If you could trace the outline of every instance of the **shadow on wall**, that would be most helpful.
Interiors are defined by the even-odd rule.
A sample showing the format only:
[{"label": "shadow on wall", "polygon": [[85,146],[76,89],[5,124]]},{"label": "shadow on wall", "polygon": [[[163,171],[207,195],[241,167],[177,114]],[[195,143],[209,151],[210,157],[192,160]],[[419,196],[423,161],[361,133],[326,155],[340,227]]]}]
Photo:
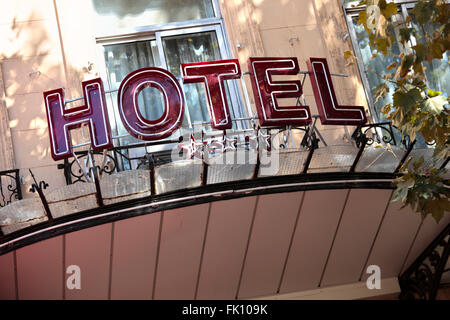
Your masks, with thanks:
[{"label": "shadow on wall", "polygon": [[[345,105],[358,105],[367,104],[364,92],[356,66],[347,66],[344,57],[344,52],[352,49],[350,38],[344,37],[348,32],[343,11],[338,0],[305,0],[301,1],[289,0],[272,1],[268,0],[251,0],[254,6],[254,15],[259,27],[267,56],[296,56],[299,60],[301,70],[306,70],[306,60],[310,57],[323,57],[327,58],[331,72],[348,74],[349,78],[332,78],[338,94],[337,98],[339,102]],[[311,87],[308,78],[305,82],[304,92],[308,97],[312,95]],[[235,0],[236,6],[244,6],[243,2]],[[311,99],[307,103],[314,104]],[[245,19],[245,17],[238,17],[238,19]]]},{"label": "shadow on wall", "polygon": [[[27,169],[32,169],[38,179],[49,183],[49,189],[54,189],[65,184],[63,172],[57,169],[57,163],[52,159],[49,144],[48,130],[43,92],[51,89],[62,88],[66,89],[66,78],[68,73],[82,81],[86,74],[83,70],[78,70],[69,65],[64,66],[62,56],[57,23],[54,15],[44,18],[38,14],[32,13],[23,21],[18,21],[15,17],[11,23],[0,25],[0,33],[2,40],[0,47],[0,66],[4,83],[5,101],[8,111],[16,168],[20,169],[20,175],[24,177],[25,183],[22,187],[22,191],[25,198],[30,196],[31,177]],[[71,135],[75,141],[76,135]]]},{"label": "shadow on wall", "polygon": [[[146,11],[152,11],[153,8],[158,9],[157,20],[171,22],[186,20],[194,20],[199,18],[199,12],[208,16],[208,12],[211,13],[213,9],[212,2],[206,0],[133,0],[132,7],[128,2],[121,0],[111,0],[107,1],[99,0],[92,0],[93,8],[99,15],[104,16],[113,15],[121,19],[128,17],[132,18],[141,14]],[[147,24],[157,24],[159,23],[150,22]]]},{"label": "shadow on wall", "polygon": [[[356,66],[346,66],[344,55],[345,50],[352,50],[350,39],[344,39],[344,35],[348,32],[343,13],[338,0],[282,0],[278,1],[266,0],[232,1],[221,0],[221,4],[228,15],[232,14],[233,19],[224,18],[228,26],[233,25],[227,31],[232,39],[231,46],[240,60],[245,72],[248,56],[262,56],[272,57],[294,56],[298,58],[301,71],[307,71],[306,60],[310,57],[326,57],[331,72],[349,74],[348,78],[341,78],[333,77],[333,82],[337,95],[338,102],[343,105],[367,105],[365,95]],[[329,126],[323,126],[319,121],[316,126],[324,136],[328,144],[346,144],[350,142],[350,136],[355,127]],[[306,100],[313,114],[318,114],[315,100],[312,91],[310,80],[306,77],[303,89]],[[297,99],[280,99],[278,103],[282,106],[295,105]],[[296,146],[302,138],[296,135],[295,140]],[[255,36],[249,35],[249,30],[255,29]],[[290,78],[302,80],[302,75]],[[246,86],[250,88],[250,83],[247,77]]]},{"label": "shadow on wall", "polygon": [[[27,168],[32,168],[38,178],[47,181],[53,189],[64,184],[63,172],[56,169],[56,164],[51,157],[50,152],[45,107],[42,96],[43,91],[61,87],[65,88],[69,79],[71,84],[80,83],[86,76],[87,72],[63,62],[57,24],[54,16],[43,19],[40,13],[31,13],[23,22],[14,19],[11,23],[0,25],[0,33],[2,40],[0,48],[1,69],[5,87],[5,98],[9,116],[16,166],[26,178],[27,184],[23,187],[26,197],[29,187],[30,179]],[[235,1],[231,4],[227,1],[227,6],[233,7],[228,16],[232,13],[239,25],[228,31],[233,39],[245,39],[242,49],[235,49],[244,67],[249,55],[270,55],[275,48],[285,48],[275,54],[283,56],[289,55],[298,57],[302,70],[305,70],[305,59],[321,53],[328,58],[333,72],[343,72],[334,68],[334,64],[340,66],[344,63],[343,53],[330,54],[324,44],[323,36],[316,36],[312,44],[308,39],[310,33],[318,34],[318,19],[330,22],[332,26],[336,21],[328,19],[333,13],[330,8],[340,9],[336,0],[306,0],[301,3],[293,0],[272,1],[272,0]],[[263,36],[261,46],[265,46],[267,50],[254,50],[256,41],[245,26],[249,19],[253,20]],[[345,79],[345,89],[362,88],[354,72],[347,68],[343,71],[352,75],[351,79]],[[135,0],[131,12],[141,13],[148,5],[149,0]],[[308,79],[305,83],[305,92],[312,111],[316,113],[309,82]],[[72,134],[76,142],[89,140],[89,134]],[[338,99],[346,103],[355,103],[348,100],[349,95],[339,92]],[[165,6],[173,6],[184,1],[175,0],[160,2]],[[101,14],[101,8],[95,0],[94,6]],[[76,96],[80,94],[73,88],[68,88]],[[333,32],[330,37],[338,37]],[[342,52],[346,44],[342,42]],[[317,47],[322,47],[321,51],[317,52]],[[170,21],[177,18],[170,16]],[[233,49],[237,44],[231,43]],[[246,87],[250,89],[249,81]],[[337,136],[333,131],[332,135]]]}]

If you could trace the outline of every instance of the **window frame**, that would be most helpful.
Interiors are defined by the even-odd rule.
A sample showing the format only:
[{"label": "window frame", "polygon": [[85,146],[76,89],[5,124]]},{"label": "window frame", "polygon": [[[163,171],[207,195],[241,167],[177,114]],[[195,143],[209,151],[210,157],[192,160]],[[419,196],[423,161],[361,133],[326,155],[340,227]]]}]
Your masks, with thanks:
[{"label": "window frame", "polygon": [[[343,12],[349,33],[349,35],[353,50],[357,58],[357,68],[361,79],[371,115],[371,117],[374,122],[378,122],[382,121],[379,114],[375,108],[375,104],[370,90],[370,84],[367,75],[368,70],[363,62],[363,58],[357,42],[357,37],[355,29],[353,23],[352,19],[356,16],[357,17],[361,11],[366,9],[367,5],[358,6],[359,1],[354,1],[352,2],[342,3]],[[400,9],[399,14],[405,19],[407,15],[407,9],[413,7],[417,1],[405,0],[395,0],[391,2],[394,2]],[[406,5],[411,5],[407,8],[406,9]]]},{"label": "window frame", "polygon": [[[215,17],[211,18],[207,18],[195,20],[190,20],[166,23],[132,27],[124,28],[118,28],[110,29],[106,32],[99,30],[94,30],[96,42],[109,41],[115,39],[119,39],[123,37],[127,38],[131,36],[138,36],[144,33],[153,33],[157,31],[161,31],[168,30],[197,26],[215,24],[219,23],[223,23],[223,21],[218,0],[211,0],[213,7]],[[96,10],[92,9],[93,13]]]},{"label": "window frame", "polygon": [[[94,30],[96,46],[96,54],[100,65],[98,69],[99,76],[103,79],[108,79],[106,63],[104,55],[104,46],[131,43],[141,41],[155,41],[158,49],[160,68],[167,69],[162,41],[164,37],[212,31],[216,33],[220,53],[223,59],[229,59],[233,58],[232,51],[229,42],[224,21],[221,14],[218,0],[211,0],[214,9],[215,17],[162,24],[113,29],[107,33],[103,33],[98,30]],[[241,89],[238,84],[238,80],[226,81],[229,84],[231,101],[228,105],[232,108],[236,118],[242,118],[246,117],[247,110],[242,95]],[[113,115],[108,117],[115,122],[111,124],[112,132],[118,132],[117,123],[120,123],[120,116],[118,119],[118,111],[113,108]],[[185,107],[185,113],[187,113],[188,126],[183,128],[189,130],[193,130],[201,124],[192,124],[189,112],[189,108]],[[152,151],[170,150],[174,146],[171,144],[157,146],[156,148],[152,147]],[[244,129],[248,127],[247,121],[235,121],[236,130]],[[115,106],[112,93],[106,93],[106,98],[111,105]],[[110,83],[106,80],[104,85],[107,92],[112,90]],[[210,134],[215,135],[221,135],[223,131],[211,131]],[[182,88],[183,86],[182,80],[178,79]]]}]

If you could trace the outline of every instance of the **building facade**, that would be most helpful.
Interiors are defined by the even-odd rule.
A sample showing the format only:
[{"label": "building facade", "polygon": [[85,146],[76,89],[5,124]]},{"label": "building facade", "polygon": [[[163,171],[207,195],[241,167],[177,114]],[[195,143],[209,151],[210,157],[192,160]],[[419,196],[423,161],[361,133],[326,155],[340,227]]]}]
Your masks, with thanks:
[{"label": "building facade", "polygon": [[[17,0],[4,3],[0,15],[0,149],[0,171],[17,169],[21,201],[9,201],[20,195],[3,192],[4,204],[15,208],[2,214],[3,248],[0,259],[1,298],[41,298],[227,299],[260,297],[296,298],[319,294],[321,288],[341,286],[337,298],[359,298],[399,293],[397,277],[405,271],[426,247],[450,223],[448,213],[438,225],[429,216],[423,223],[417,214],[397,203],[391,203],[393,174],[407,156],[431,158],[432,148],[418,142],[414,149],[409,144],[402,145],[398,133],[387,124],[376,126],[326,125],[321,122],[307,64],[309,57],[326,58],[339,105],[363,107],[369,124],[383,123],[373,91],[378,82],[367,70],[368,66],[381,71],[390,61],[370,60],[371,50],[364,41],[367,36],[355,23],[355,15],[364,8],[336,0],[157,0],[114,1]],[[199,158],[181,166],[169,158],[185,136],[210,143],[222,135],[233,141],[258,132],[257,101],[253,91],[248,61],[252,57],[289,57],[298,59],[300,74],[273,77],[277,80],[302,81],[303,95],[299,98],[279,99],[280,106],[309,105],[314,123],[301,129],[288,127],[263,132],[274,137],[273,147],[283,151],[278,160],[282,173],[262,175],[259,162],[216,167],[213,160],[207,171]],[[147,67],[158,67],[169,71],[180,81],[186,106],[181,127],[162,143],[145,143],[129,134],[122,121],[118,106],[118,88],[132,71]],[[52,158],[50,135],[43,92],[63,87],[67,109],[83,105],[82,81],[102,78],[115,151],[91,153],[88,125],[71,132],[74,158],[56,161]],[[221,60],[238,59],[242,72],[241,78],[226,81],[224,90],[233,122],[232,129],[222,132],[211,129],[207,93],[201,83],[183,83],[180,64]],[[154,121],[164,115],[164,97],[155,85],[143,89],[137,98],[140,115]],[[449,92],[447,57],[429,67],[429,80],[439,90]],[[365,285],[369,265],[381,265],[384,292],[367,291]],[[66,287],[67,268],[78,264],[87,278],[82,290],[71,290]],[[399,1],[399,19],[405,19],[414,1]],[[353,51],[360,64],[346,65],[344,51]],[[368,135],[373,144],[356,140],[359,133]],[[45,270],[43,278],[48,285],[43,285],[36,276],[38,270]],[[84,220],[95,216],[95,222],[88,224]],[[10,182],[2,179],[4,191]]]}]

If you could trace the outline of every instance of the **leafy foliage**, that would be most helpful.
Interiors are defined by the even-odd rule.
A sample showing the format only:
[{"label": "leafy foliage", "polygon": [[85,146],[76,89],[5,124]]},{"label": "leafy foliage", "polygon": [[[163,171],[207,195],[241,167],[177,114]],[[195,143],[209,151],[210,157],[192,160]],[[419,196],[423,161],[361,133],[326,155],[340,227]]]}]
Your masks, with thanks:
[{"label": "leafy foliage", "polygon": [[[370,46],[376,50],[373,57],[379,54],[395,57],[398,62],[394,62],[387,66],[387,74],[382,77],[382,83],[376,89],[375,101],[391,93],[387,83],[394,87],[392,99],[393,103],[385,105],[381,110],[383,116],[401,130],[403,136],[408,135],[413,142],[419,134],[423,137],[427,143],[435,143],[433,158],[433,165],[449,157],[450,153],[449,144],[450,140],[449,121],[448,94],[436,91],[429,87],[426,75],[426,66],[431,64],[434,59],[442,59],[450,45],[450,6],[443,0],[419,0],[406,20],[399,19],[398,8],[394,3],[383,0],[364,0],[358,5],[366,5],[367,9],[360,12],[357,23],[363,25],[369,36]],[[396,188],[392,201],[401,200],[425,217],[430,213],[438,222],[446,212],[450,212],[449,193],[449,181],[444,178],[447,170],[424,167],[424,157],[418,159],[411,165],[411,159],[399,170],[402,174],[396,181]],[[401,55],[395,55],[392,49],[393,43],[397,41],[402,49]],[[353,64],[357,58],[347,50],[343,56]],[[412,15],[414,19],[414,23],[420,27],[420,34],[412,25]]]}]

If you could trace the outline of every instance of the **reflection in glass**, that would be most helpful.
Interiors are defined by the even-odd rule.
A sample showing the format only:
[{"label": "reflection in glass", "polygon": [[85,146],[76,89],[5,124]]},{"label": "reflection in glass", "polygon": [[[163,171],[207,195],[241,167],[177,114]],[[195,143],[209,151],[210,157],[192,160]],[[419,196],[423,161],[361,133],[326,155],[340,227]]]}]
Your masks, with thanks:
[{"label": "reflection in glass", "polygon": [[[426,77],[429,88],[438,91],[445,93],[447,97],[450,92],[450,79],[449,60],[448,51],[443,54],[443,59],[433,59],[431,64],[427,61],[423,62]],[[428,23],[424,25],[420,25],[415,22],[414,16],[410,11],[409,14],[412,19],[411,24],[415,31],[415,39],[416,43],[426,44],[425,34],[432,35],[439,28],[439,24],[436,23],[432,24]]]},{"label": "reflection in glass", "polygon": [[[110,88],[114,90],[118,89],[123,79],[131,72],[141,68],[156,66],[160,65],[156,41],[139,41],[141,42],[128,43],[124,44],[108,45],[104,47],[104,52],[107,69],[107,77]],[[138,100],[140,112],[146,119],[153,120],[160,118],[163,113],[164,107],[164,102],[162,93],[157,89],[152,87],[148,87],[143,89],[139,95]],[[117,134],[124,135],[128,133],[120,121],[120,117],[117,113],[117,92],[113,92],[111,96],[114,107],[114,111],[116,114],[116,122]],[[121,144],[135,143],[140,141],[132,137],[121,139]]]},{"label": "reflection in glass", "polygon": [[[385,69],[393,62],[401,63],[401,59],[397,57],[401,53],[408,54],[412,50],[411,47],[403,47],[399,41],[400,37],[398,28],[389,27],[389,32],[395,36],[397,40],[392,45],[392,55],[385,56],[380,53],[373,58],[373,54],[376,53],[376,49],[371,47],[367,32],[362,25],[357,24],[358,18],[356,15],[352,20],[356,35],[357,42],[362,58],[364,65],[364,71],[369,84],[370,93],[374,104],[375,117],[383,121],[385,120],[380,112],[381,108],[387,104],[393,104],[392,98],[395,88],[394,84],[387,82],[385,83],[389,88],[389,92],[384,98],[380,98],[375,103],[376,91],[376,87],[384,82],[383,77],[391,71]],[[448,58],[447,53],[442,60],[433,60],[433,64],[431,67],[428,62],[424,62],[428,85],[435,90],[447,92],[450,85],[450,75],[448,69]],[[426,144],[422,136],[419,134],[416,139],[416,147],[426,148]],[[417,32],[418,36],[417,41],[419,42],[423,41],[423,30],[421,30],[412,22]],[[403,21],[403,17],[398,14],[392,17],[396,23]],[[396,132],[396,138],[398,144],[401,140],[400,133]]]},{"label": "reflection in glass", "polygon": [[[177,78],[181,78],[180,64],[185,63],[220,60],[221,58],[217,37],[214,31],[206,32],[192,34],[188,34],[163,38],[163,44],[167,66],[168,70],[174,74]],[[203,83],[195,83],[193,84],[185,84],[183,87],[186,99],[186,103],[192,123],[209,122],[210,120],[206,99],[205,87]],[[230,103],[231,101],[228,86],[226,83],[227,98]],[[234,117],[232,108],[230,108],[231,115]],[[184,125],[186,125],[186,116]]]},{"label": "reflection in glass", "polygon": [[[385,68],[395,61],[400,63],[400,59],[396,58],[391,55],[385,56],[381,53],[372,58],[372,54],[376,53],[376,48],[372,48],[369,41],[368,34],[362,25],[357,25],[358,18],[356,15],[352,20],[356,34],[357,43],[361,54],[364,65],[364,69],[370,88],[370,92],[373,99],[375,99],[376,93],[375,91],[377,86],[383,83],[383,76],[390,72]],[[374,105],[375,117],[381,118],[380,110],[385,105],[393,102],[392,100],[392,96],[394,92],[394,87],[392,83],[386,82],[390,90],[385,98],[380,98]],[[396,55],[400,55],[400,49],[398,43],[394,41],[392,48],[392,53]],[[390,29],[390,33],[395,34],[394,30]]]},{"label": "reflection in glass", "polygon": [[113,0],[92,0],[94,10],[97,14],[96,20],[99,28],[109,32],[112,25],[115,28],[126,28],[153,25],[192,20],[197,20],[207,18],[213,18],[215,15],[212,0]]}]

